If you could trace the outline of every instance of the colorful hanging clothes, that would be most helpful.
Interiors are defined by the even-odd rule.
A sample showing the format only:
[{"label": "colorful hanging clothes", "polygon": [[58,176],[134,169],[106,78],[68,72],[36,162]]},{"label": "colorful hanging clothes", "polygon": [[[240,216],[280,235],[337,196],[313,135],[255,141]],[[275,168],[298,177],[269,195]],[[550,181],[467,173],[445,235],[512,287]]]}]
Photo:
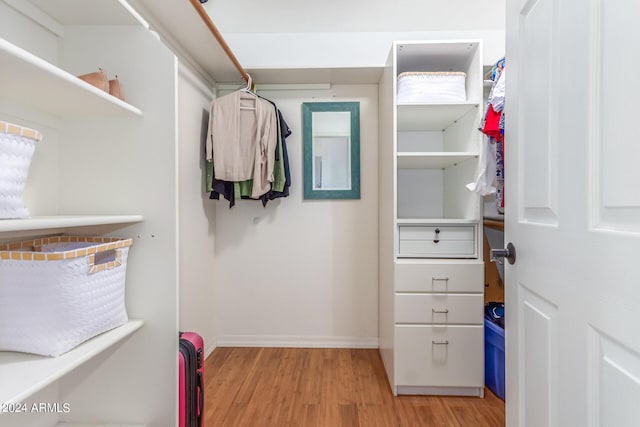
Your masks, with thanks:
[{"label": "colorful hanging clothes", "polygon": [[272,181],[269,190],[255,198],[253,187],[253,179],[238,181],[227,181],[216,178],[214,163],[208,162],[207,167],[206,180],[207,190],[210,194],[209,198],[219,200],[221,196],[229,201],[229,208],[234,207],[236,199],[260,199],[264,207],[271,200],[288,196],[291,183],[291,178],[289,161],[286,143],[286,139],[292,132],[280,111],[274,103],[264,98],[260,98],[273,106],[276,113],[277,133],[277,141],[274,156],[273,180]]},{"label": "colorful hanging clothes", "polygon": [[500,134],[500,138],[497,139],[496,156],[496,207],[499,213],[504,213],[504,195],[505,173],[504,151],[505,141],[504,135],[505,117],[504,111],[502,112],[499,124]]},{"label": "colorful hanging clothes", "polygon": [[241,181],[253,178],[252,197],[257,198],[269,191],[274,178],[273,173],[275,162],[275,151],[277,143],[277,125],[275,110],[272,104],[251,93],[240,90],[212,101],[206,145],[206,160],[214,163],[215,178],[225,181]]},{"label": "colorful hanging clothes", "polygon": [[485,113],[480,124],[479,129],[485,136],[474,180],[466,186],[470,191],[475,191],[481,195],[496,194],[496,206],[499,212],[504,212],[504,115],[503,111],[505,99],[505,78],[506,70],[504,57],[494,65],[491,74],[491,78],[494,82],[488,98]]}]

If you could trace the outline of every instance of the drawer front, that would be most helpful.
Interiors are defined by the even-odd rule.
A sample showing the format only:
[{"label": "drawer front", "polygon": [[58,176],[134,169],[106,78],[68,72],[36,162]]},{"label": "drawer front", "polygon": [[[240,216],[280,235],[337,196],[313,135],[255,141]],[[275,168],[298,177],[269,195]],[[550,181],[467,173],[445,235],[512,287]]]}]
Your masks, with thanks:
[{"label": "drawer front", "polygon": [[484,298],[482,294],[471,295],[449,294],[396,294],[395,299],[395,323],[449,324],[483,324]]},{"label": "drawer front", "polygon": [[465,258],[477,256],[476,246],[475,231],[475,226],[419,226],[399,225],[399,251],[398,256],[403,257],[460,257]]},{"label": "drawer front", "polygon": [[410,264],[396,263],[395,268],[396,292],[407,292],[462,293],[466,292],[473,293],[484,293],[484,264],[480,262],[468,263],[418,264]]},{"label": "drawer front", "polygon": [[396,386],[434,386],[457,387],[484,387],[484,343],[483,326],[442,326],[398,325],[396,329],[396,357],[395,361],[396,379]]}]

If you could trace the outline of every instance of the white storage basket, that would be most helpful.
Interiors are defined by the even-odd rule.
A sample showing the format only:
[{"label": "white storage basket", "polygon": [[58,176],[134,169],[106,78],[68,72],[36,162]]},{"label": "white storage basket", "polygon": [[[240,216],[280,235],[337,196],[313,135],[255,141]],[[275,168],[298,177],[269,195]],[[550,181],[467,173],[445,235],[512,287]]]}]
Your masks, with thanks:
[{"label": "white storage basket", "polygon": [[125,282],[127,254],[133,239],[93,237],[59,236],[0,245],[0,350],[24,352],[48,356],[57,356],[70,350],[87,339],[128,322],[125,304]]},{"label": "white storage basket", "polygon": [[431,103],[454,102],[466,102],[466,73],[462,72],[405,72],[398,75],[397,90],[397,102],[401,104],[404,103]]},{"label": "white storage basket", "polygon": [[0,219],[28,218],[29,213],[23,202],[22,195],[32,157],[34,152],[36,143],[42,139],[40,132],[5,122],[0,121]]}]

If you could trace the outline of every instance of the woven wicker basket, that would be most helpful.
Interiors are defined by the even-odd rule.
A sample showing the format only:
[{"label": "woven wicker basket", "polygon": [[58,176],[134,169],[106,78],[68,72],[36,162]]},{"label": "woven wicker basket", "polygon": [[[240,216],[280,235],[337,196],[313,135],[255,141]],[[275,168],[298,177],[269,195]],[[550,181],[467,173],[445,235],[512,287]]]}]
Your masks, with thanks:
[{"label": "woven wicker basket", "polygon": [[0,121],[0,219],[24,218],[29,216],[29,212],[23,202],[22,195],[32,157],[34,152],[36,143],[42,139],[40,132],[5,122]]},{"label": "woven wicker basket", "polygon": [[462,102],[466,101],[466,90],[465,86],[466,74],[463,72],[405,72],[398,75],[397,90],[397,99],[398,103],[413,103]]},{"label": "woven wicker basket", "polygon": [[48,356],[56,356],[68,351],[89,338],[128,322],[125,304],[125,286],[127,254],[133,239],[93,237],[59,236],[0,245],[0,350],[24,352]]}]

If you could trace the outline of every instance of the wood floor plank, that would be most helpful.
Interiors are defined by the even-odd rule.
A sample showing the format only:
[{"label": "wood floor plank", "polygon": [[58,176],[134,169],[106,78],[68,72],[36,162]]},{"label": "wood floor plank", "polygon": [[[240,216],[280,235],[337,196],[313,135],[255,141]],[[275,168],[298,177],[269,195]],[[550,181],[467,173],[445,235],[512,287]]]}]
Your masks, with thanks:
[{"label": "wood floor plank", "polygon": [[379,352],[373,349],[242,348],[217,348],[205,362],[205,426],[210,427],[452,427],[501,427],[505,425],[504,402],[487,389],[484,399],[472,397],[410,396],[393,397],[389,386]]}]

